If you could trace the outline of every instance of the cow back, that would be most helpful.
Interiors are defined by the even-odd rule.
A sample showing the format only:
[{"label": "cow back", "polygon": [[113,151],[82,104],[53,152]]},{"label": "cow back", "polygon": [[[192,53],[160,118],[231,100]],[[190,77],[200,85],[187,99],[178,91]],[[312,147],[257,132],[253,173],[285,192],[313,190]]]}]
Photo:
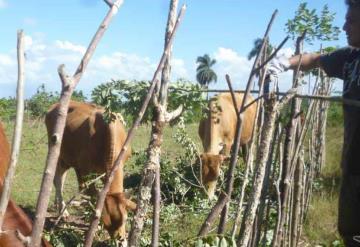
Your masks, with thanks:
[{"label": "cow back", "polygon": [[[225,154],[229,154],[234,138],[236,130],[237,116],[233,105],[232,98],[230,93],[221,93],[212,98],[209,103],[209,110],[206,118],[201,121],[199,127],[199,134],[202,141],[205,153],[219,154],[222,149],[222,144],[226,145],[225,150]],[[241,136],[240,143],[242,146],[250,141],[255,123],[256,102],[245,110]],[[238,110],[242,104],[244,93],[236,93],[235,96],[237,104]],[[253,101],[253,97],[249,95],[247,102]]]},{"label": "cow back", "polygon": [[[93,104],[71,101],[69,107],[62,143],[60,157],[62,161],[61,165],[75,168],[79,176],[82,177],[92,173],[108,173],[113,165],[115,160],[118,155],[126,137],[126,131],[120,120],[117,118],[109,124],[104,119],[104,109]],[[58,104],[54,104],[49,110],[46,116],[45,122],[47,127],[49,139],[54,131],[55,123],[59,106]],[[130,147],[126,152],[123,162],[127,159],[131,152]],[[118,181],[121,186],[120,191],[122,191],[122,182]]]},{"label": "cow back", "polygon": [[[60,159],[64,161],[62,165],[70,166],[81,171],[81,174],[88,174],[92,172],[104,172],[97,169],[96,164],[101,163],[104,159],[104,154],[105,142],[102,137],[105,135],[105,125],[100,112],[94,105],[88,104],[82,104],[78,102],[71,101],[69,105],[68,113],[65,126],[61,148]],[[49,142],[54,131],[57,115],[58,117],[59,104],[55,104],[50,109],[46,116],[45,121],[48,133]]]}]

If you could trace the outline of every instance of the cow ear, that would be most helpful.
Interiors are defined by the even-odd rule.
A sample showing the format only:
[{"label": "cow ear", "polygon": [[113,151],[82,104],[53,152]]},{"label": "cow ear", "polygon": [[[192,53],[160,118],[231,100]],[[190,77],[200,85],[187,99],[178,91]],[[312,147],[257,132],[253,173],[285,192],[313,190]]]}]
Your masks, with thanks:
[{"label": "cow ear", "polygon": [[135,211],[137,207],[137,204],[134,202],[128,199],[126,201],[126,207],[128,210]]}]

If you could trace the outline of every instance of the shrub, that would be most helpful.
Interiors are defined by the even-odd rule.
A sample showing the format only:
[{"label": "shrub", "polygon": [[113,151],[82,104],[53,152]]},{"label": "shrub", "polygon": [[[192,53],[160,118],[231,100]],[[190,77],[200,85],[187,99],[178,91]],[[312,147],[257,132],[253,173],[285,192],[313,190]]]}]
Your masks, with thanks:
[{"label": "shrub", "polygon": [[[59,92],[55,91],[56,92],[47,91],[44,84],[42,84],[37,90],[37,92],[29,99],[27,101],[26,107],[32,117],[39,118],[44,117],[48,110],[51,105],[59,101],[60,96]],[[80,101],[81,102],[86,101],[86,97],[81,90],[77,92],[75,89],[72,96],[72,100]]]},{"label": "shrub", "polygon": [[[150,85],[148,81],[131,81],[119,80],[101,84],[92,91],[92,99],[94,103],[104,106],[107,112],[120,112],[124,117],[127,122],[133,122],[139,112]],[[201,86],[182,80],[180,80],[175,83],[169,84],[168,111],[174,110],[181,104],[184,108],[183,116],[186,123],[198,121],[201,117],[202,110],[206,103],[205,99],[202,97]],[[150,103],[150,106],[144,115],[142,123],[145,123],[151,121],[153,107]]]},{"label": "shrub", "polygon": [[7,98],[0,98],[0,115],[2,120],[7,120],[5,121],[13,120],[16,116],[16,99],[11,97]]},{"label": "shrub", "polygon": [[30,113],[31,116],[37,118],[45,116],[46,113],[49,107],[53,104],[58,101],[59,97],[58,93],[49,92],[45,89],[45,85],[43,83],[37,90],[37,92],[28,100],[27,101],[27,109]]}]

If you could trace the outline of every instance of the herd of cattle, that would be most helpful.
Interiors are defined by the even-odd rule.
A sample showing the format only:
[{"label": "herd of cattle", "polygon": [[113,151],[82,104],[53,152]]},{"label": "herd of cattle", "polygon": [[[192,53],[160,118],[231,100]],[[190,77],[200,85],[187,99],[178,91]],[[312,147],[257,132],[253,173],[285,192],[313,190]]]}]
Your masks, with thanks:
[{"label": "herd of cattle", "polygon": [[[93,104],[81,103],[72,101],[69,107],[59,159],[54,180],[56,191],[55,202],[60,213],[64,208],[65,204],[63,200],[62,193],[66,173],[69,168],[74,168],[80,189],[84,188],[85,179],[89,174],[98,173],[108,173],[113,165],[121,149],[126,137],[126,131],[121,121],[117,118],[110,123],[106,123],[103,117],[104,109]],[[206,188],[210,198],[214,196],[216,189],[216,185],[224,160],[229,156],[236,130],[237,118],[230,93],[222,93],[212,98],[209,102],[209,110],[206,118],[201,121],[199,127],[199,134],[205,151],[201,155],[201,161],[202,181]],[[131,153],[129,148],[121,162],[106,198],[102,215],[102,219],[105,228],[112,237],[122,239],[126,237],[125,228],[128,210],[136,210],[136,204],[130,200],[126,198],[123,187],[124,165]],[[6,210],[3,231],[0,236],[0,247],[7,246],[24,246],[16,235],[16,230],[20,231],[24,236],[30,235],[32,228],[31,220],[11,199]],[[8,167],[10,158],[10,149],[3,128],[0,122],[0,190]],[[251,139],[255,119],[256,103],[246,108],[241,139],[241,145],[246,145]],[[48,111],[45,121],[49,138],[51,138],[57,115],[58,105],[54,104]],[[243,99],[243,94],[237,93],[236,101],[239,108]],[[43,239],[42,246],[51,246],[47,241]],[[93,193],[97,190],[91,187],[86,193]],[[246,102],[253,101],[252,96]]]}]

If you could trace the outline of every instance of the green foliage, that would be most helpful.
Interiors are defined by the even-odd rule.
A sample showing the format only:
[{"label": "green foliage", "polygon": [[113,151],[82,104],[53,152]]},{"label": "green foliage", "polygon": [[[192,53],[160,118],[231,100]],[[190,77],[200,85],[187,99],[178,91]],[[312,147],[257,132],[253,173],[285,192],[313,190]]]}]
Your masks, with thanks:
[{"label": "green foliage", "polygon": [[[51,105],[59,101],[60,97],[60,96],[59,92],[54,91],[56,92],[47,91],[44,84],[42,84],[37,90],[37,91],[31,98],[26,101],[26,108],[29,112],[32,117],[39,118],[44,117],[47,111]],[[81,90],[77,92],[75,89],[72,96],[72,100],[78,101],[82,101],[82,102],[86,100],[86,98]]]},{"label": "green foliage", "polygon": [[305,41],[311,44],[315,40],[327,41],[334,40],[338,40],[338,36],[340,32],[339,27],[333,25],[332,23],[335,17],[335,13],[331,13],[327,5],[324,5],[320,15],[316,13],[316,9],[309,9],[306,2],[302,2],[295,13],[295,17],[289,20],[286,24],[286,32],[294,39],[301,35],[306,29],[307,31]]},{"label": "green foliage", "polygon": [[199,122],[202,116],[203,109],[207,106],[207,100],[203,97],[203,93],[201,87],[188,81],[183,80],[179,80],[175,83],[171,84],[169,88],[170,92],[168,105],[170,110],[175,109],[181,104],[183,105],[184,109],[182,116],[185,123],[190,123]]},{"label": "green foliage", "polygon": [[59,100],[59,96],[57,92],[53,93],[54,92],[48,92],[46,89],[44,84],[42,84],[37,90],[37,92],[28,100],[27,101],[27,109],[32,117],[37,117],[37,118],[45,116],[46,113],[49,107],[53,104]]},{"label": "green foliage", "polygon": [[167,232],[166,232],[162,234],[161,233],[159,246],[162,247],[182,247],[183,245],[183,243],[175,240],[174,234]]},{"label": "green foliage", "polygon": [[16,99],[11,97],[7,98],[0,98],[0,115],[2,120],[7,121],[13,120],[16,116]]},{"label": "green foliage", "polygon": [[202,239],[200,239],[196,242],[195,246],[198,247],[237,247],[235,239],[232,239],[228,237],[224,236],[218,236],[214,235],[212,236],[208,236]]},{"label": "green foliage", "polygon": [[74,90],[72,95],[71,99],[75,101],[83,102],[87,101],[87,97],[84,94],[82,90],[76,91],[78,90]]},{"label": "green foliage", "polygon": [[[92,91],[92,99],[94,103],[104,106],[108,114],[112,112],[118,112],[122,114],[127,122],[133,122],[138,115],[150,85],[148,81],[131,81],[119,80],[101,84]],[[197,85],[184,80],[180,80],[169,85],[168,110],[169,112],[176,109],[181,104],[184,108],[183,116],[186,122],[192,122],[200,120],[202,109],[206,103],[202,96],[201,88]],[[146,123],[151,120],[153,107],[151,104],[145,113],[142,122]]]},{"label": "green foliage", "polygon": [[175,159],[175,164],[172,168],[173,175],[168,176],[166,183],[165,181],[166,186],[170,185],[175,188],[179,188],[174,192],[178,192],[171,196],[179,200],[176,201],[178,204],[179,202],[183,203],[187,200],[193,207],[197,199],[201,200],[205,198],[205,194],[202,187],[200,180],[200,172],[199,165],[197,161],[199,156],[199,148],[192,138],[188,134],[182,117],[177,126],[176,131],[173,137],[176,143],[180,144],[184,151],[184,154],[178,155]]},{"label": "green foliage", "polygon": [[327,121],[327,126],[332,127],[342,127],[343,125],[343,110],[342,103],[336,102],[331,102],[328,110]]},{"label": "green foliage", "polygon": [[50,242],[53,246],[62,247],[72,246],[77,247],[83,246],[82,241],[83,243],[82,236],[76,229],[72,229],[66,228],[68,229],[60,229],[54,232],[46,234],[46,237]]}]

